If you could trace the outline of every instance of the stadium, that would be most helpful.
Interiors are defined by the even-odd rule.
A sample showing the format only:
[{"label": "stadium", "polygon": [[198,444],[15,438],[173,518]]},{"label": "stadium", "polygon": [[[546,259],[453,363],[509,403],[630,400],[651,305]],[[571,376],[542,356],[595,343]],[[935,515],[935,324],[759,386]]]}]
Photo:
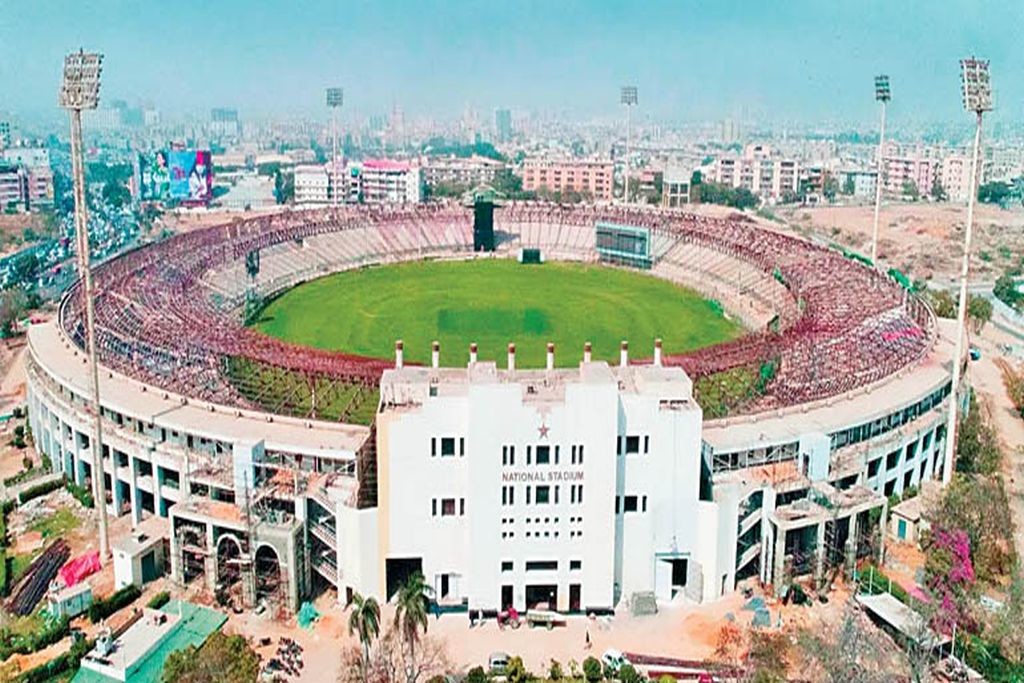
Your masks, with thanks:
[{"label": "stadium", "polygon": [[[95,267],[95,320],[101,372],[104,477],[109,512],[142,521],[165,517],[171,576],[182,584],[201,582],[224,599],[292,611],[306,596],[333,589],[343,603],[356,591],[387,599],[407,574],[421,570],[445,608],[489,611],[544,603],[567,613],[646,607],[655,601],[715,599],[749,578],[781,587],[797,576],[814,576],[881,549],[878,516],[888,496],[942,475],[953,341],[951,333],[904,284],[845,253],[768,227],[740,214],[724,217],[624,206],[574,206],[513,202],[493,208],[493,243],[480,248],[479,211],[450,203],[397,208],[342,207],[238,219],[145,246]],[[366,349],[395,346],[395,357],[301,345],[265,334],[264,313],[327,275],[375,271],[379,282],[395,269],[426,263],[498,261],[524,269],[586,268],[597,299],[602,282],[638,270],[702,304],[700,318],[659,314],[646,329],[665,339],[627,339],[610,349],[573,329],[533,355],[544,363],[516,363],[524,344],[478,348],[472,324],[459,326],[459,349],[414,349],[395,339],[373,339]],[[74,286],[63,298],[57,320],[30,330],[29,401],[32,432],[57,469],[82,485],[94,480],[82,296]],[[400,280],[383,300],[402,296]]]}]

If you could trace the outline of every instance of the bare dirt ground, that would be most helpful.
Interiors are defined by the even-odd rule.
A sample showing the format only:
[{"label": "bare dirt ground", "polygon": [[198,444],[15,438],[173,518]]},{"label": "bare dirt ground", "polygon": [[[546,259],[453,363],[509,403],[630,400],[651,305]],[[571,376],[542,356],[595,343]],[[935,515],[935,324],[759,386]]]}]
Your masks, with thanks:
[{"label": "bare dirt ground", "polygon": [[[880,218],[879,261],[887,267],[896,267],[915,279],[933,280],[938,284],[948,285],[959,272],[966,209],[964,205],[949,203],[892,203],[882,207]],[[993,281],[1008,267],[1017,263],[1024,253],[1024,209],[1003,210],[991,205],[977,205],[975,211],[975,226],[972,241],[972,281]],[[873,206],[820,206],[816,207],[781,207],[774,210],[777,215],[805,234],[812,232],[869,256],[873,214]]]},{"label": "bare dirt ground", "polygon": [[992,420],[1001,440],[1004,452],[1004,477],[1014,523],[1016,547],[1019,555],[1024,557],[1024,422],[1016,412],[1004,385],[1001,372],[994,362],[1000,353],[997,344],[1023,344],[1019,340],[988,324],[979,336],[975,336],[972,341],[982,352],[982,359],[971,364],[968,378],[978,395],[979,399]]},{"label": "bare dirt ground", "polygon": [[164,213],[155,226],[156,233],[165,228],[175,233],[185,233],[211,226],[224,224],[263,215],[270,215],[284,211],[287,207],[282,206],[263,209],[256,209],[245,212],[216,210],[202,211],[196,210]]}]

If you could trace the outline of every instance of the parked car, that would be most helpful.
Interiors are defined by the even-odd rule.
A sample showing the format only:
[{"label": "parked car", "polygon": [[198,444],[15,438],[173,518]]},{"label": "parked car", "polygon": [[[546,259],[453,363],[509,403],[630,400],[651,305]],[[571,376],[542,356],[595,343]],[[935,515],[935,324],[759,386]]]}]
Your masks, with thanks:
[{"label": "parked car", "polygon": [[501,675],[506,673],[510,657],[507,653],[501,652],[495,652],[490,655],[488,659],[488,666],[489,672],[493,675]]},{"label": "parked car", "polygon": [[621,667],[631,663],[622,652],[615,649],[607,649],[601,657],[602,664],[613,674],[617,673]]}]

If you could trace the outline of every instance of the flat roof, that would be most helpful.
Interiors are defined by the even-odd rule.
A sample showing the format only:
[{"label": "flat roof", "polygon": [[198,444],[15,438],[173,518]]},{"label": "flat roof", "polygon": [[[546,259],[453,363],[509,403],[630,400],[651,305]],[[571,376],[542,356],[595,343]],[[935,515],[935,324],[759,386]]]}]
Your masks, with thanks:
[{"label": "flat roof", "polygon": [[[370,427],[288,417],[244,410],[238,411],[234,408],[189,399],[182,404],[182,397],[103,368],[100,374],[100,391],[103,406],[119,413],[162,427],[228,443],[264,441],[268,449],[298,451],[306,455],[353,456],[369,437]],[[30,327],[28,336],[33,359],[64,386],[69,387],[82,396],[91,396],[91,384],[85,354],[74,347],[58,327],[55,320]]]},{"label": "flat roof", "polygon": [[914,640],[934,648],[944,645],[950,641],[950,637],[938,634],[926,625],[922,617],[916,612],[889,593],[882,593],[876,595],[858,594],[855,600],[878,618],[903,635]]},{"label": "flat roof", "polygon": [[827,434],[879,418],[912,404],[941,387],[950,380],[954,341],[955,321],[938,319],[936,344],[919,363],[893,375],[873,387],[856,390],[848,394],[828,399],[816,405],[808,404],[786,409],[704,422],[703,439],[714,448],[716,453],[726,453],[750,448],[765,447],[799,440],[802,435],[817,432]]},{"label": "flat roof", "polygon": [[[139,660],[133,674],[127,677],[127,683],[148,683],[159,680],[164,664],[171,653],[189,646],[201,646],[212,633],[220,628],[227,621],[227,616],[217,611],[178,600],[172,600],[159,610],[177,620],[180,613],[180,620],[175,628],[169,634],[165,633],[156,648]],[[83,665],[73,679],[73,683],[115,683],[121,680],[87,668],[83,659]],[[148,632],[151,625],[142,618],[123,635],[119,641],[133,631]],[[146,638],[145,632],[131,637]],[[148,636],[150,645],[153,644],[152,636]]]}]

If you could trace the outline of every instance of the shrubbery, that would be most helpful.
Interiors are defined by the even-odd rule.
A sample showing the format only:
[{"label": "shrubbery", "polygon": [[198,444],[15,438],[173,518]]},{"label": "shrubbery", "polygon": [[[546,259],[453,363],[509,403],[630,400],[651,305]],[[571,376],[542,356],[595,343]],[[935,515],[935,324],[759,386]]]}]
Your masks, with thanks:
[{"label": "shrubbery", "polygon": [[94,499],[90,490],[86,487],[78,485],[69,479],[64,480],[64,486],[67,491],[86,508],[94,508]]},{"label": "shrubbery", "polygon": [[18,504],[20,505],[31,500],[47,494],[63,486],[63,481],[57,478],[52,481],[41,483],[26,489],[18,495]]},{"label": "shrubbery", "polygon": [[89,608],[89,618],[92,623],[96,623],[104,619],[130,604],[140,597],[141,591],[133,583],[112,594],[109,598],[102,600],[95,600]]},{"label": "shrubbery", "polygon": [[168,603],[170,599],[170,595],[168,591],[163,591],[154,595],[147,603],[147,607],[154,609],[159,609]]},{"label": "shrubbery", "polygon": [[0,631],[0,660],[5,660],[14,654],[29,654],[47,647],[63,639],[69,631],[69,625],[66,617],[54,620],[49,620],[42,629],[25,635],[13,634],[6,629]]}]

